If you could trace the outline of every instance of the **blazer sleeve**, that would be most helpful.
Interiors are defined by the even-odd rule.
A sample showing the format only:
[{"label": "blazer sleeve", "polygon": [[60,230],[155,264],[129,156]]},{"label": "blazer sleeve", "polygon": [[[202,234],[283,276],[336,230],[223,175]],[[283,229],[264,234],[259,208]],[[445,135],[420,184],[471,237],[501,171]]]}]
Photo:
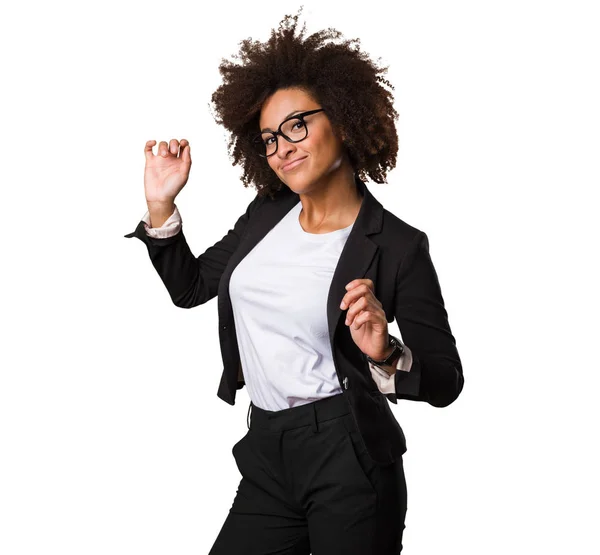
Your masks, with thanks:
[{"label": "blazer sleeve", "polygon": [[461,361],[456,346],[456,341],[451,331],[437,274],[429,252],[429,240],[424,232],[418,231],[399,267],[396,282],[395,317],[402,336],[402,341],[411,349],[412,363],[409,373],[400,371],[394,374],[395,384],[395,392],[386,395],[391,402],[397,403],[397,398],[418,401],[423,401],[437,407],[444,407],[452,403],[459,395],[463,388],[464,381]]},{"label": "blazer sleeve", "polygon": [[265,199],[257,194],[249,204],[244,214],[240,216],[234,225],[223,238],[197,257],[192,252],[186,241],[182,226],[176,235],[164,238],[151,237],[146,232],[144,219],[140,221],[134,231],[125,235],[126,238],[136,237],[146,245],[151,262],[162,280],[174,304],[182,308],[191,308],[205,303],[217,295],[220,278],[231,256],[237,248],[248,223],[254,212]]}]

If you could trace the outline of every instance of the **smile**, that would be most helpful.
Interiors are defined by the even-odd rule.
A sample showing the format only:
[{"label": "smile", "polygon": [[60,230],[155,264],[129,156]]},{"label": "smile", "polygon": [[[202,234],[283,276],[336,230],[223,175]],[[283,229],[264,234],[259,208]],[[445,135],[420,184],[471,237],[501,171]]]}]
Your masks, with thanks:
[{"label": "smile", "polygon": [[306,158],[307,157],[303,157],[303,158],[297,160],[293,162],[282,167],[282,171],[288,171],[295,168],[303,162]]}]

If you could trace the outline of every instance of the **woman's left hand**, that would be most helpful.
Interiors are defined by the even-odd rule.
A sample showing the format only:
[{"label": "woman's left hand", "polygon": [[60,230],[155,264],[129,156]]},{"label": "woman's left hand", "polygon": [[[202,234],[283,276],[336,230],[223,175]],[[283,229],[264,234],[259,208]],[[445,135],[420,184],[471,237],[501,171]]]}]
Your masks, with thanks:
[{"label": "woman's left hand", "polygon": [[390,353],[388,331],[388,323],[381,302],[374,296],[374,285],[371,279],[356,279],[346,285],[347,292],[343,297],[340,307],[344,309],[348,307],[345,324],[349,325],[352,338],[355,343],[364,354],[376,360],[384,359]]}]

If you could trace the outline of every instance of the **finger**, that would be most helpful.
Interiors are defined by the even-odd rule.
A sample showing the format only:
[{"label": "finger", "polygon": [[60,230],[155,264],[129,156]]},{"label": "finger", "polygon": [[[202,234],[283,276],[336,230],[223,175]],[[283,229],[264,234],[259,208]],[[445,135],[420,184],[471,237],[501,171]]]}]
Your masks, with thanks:
[{"label": "finger", "polygon": [[145,143],[144,152],[145,158],[148,159],[153,158],[154,156],[152,149],[156,142],[155,140],[150,140]]},{"label": "finger", "polygon": [[[186,140],[186,144],[182,151],[181,158],[185,160],[187,163],[191,164],[191,154],[189,142],[188,144]],[[183,145],[183,140],[182,143]]]},{"label": "finger", "polygon": [[369,286],[363,283],[353,288],[347,293],[343,296],[342,301],[340,308],[344,309],[343,308],[351,306],[358,298],[366,296],[370,299],[376,299],[372,291]]},{"label": "finger", "polygon": [[346,289],[348,290],[353,289],[357,286],[362,284],[366,284],[370,289],[374,291],[374,284],[372,280],[367,278],[360,278],[362,279],[357,279],[353,280],[346,285]]},{"label": "finger", "polygon": [[369,310],[362,310],[350,324],[351,327],[356,330],[366,323],[374,320],[375,316],[373,312]]},{"label": "finger", "polygon": [[177,157],[177,156],[179,152],[179,143],[176,139],[172,139],[169,143],[169,147],[170,153]]},{"label": "finger", "polygon": [[350,325],[353,321],[356,316],[363,310],[367,309],[369,306],[368,300],[362,295],[360,298],[351,304],[351,306],[347,312],[346,317],[346,323]]},{"label": "finger", "polygon": [[188,142],[185,138],[180,141],[180,158],[185,160],[189,163],[191,163],[190,148],[189,140]]},{"label": "finger", "polygon": [[375,324],[382,324],[383,326],[387,326],[387,320],[384,314],[382,318],[381,312],[377,310],[364,310],[359,313],[351,324],[354,329],[358,329],[364,324],[368,322]]},{"label": "finger", "polygon": [[168,155],[168,146],[166,142],[167,141],[161,141],[158,146],[157,152],[157,156],[161,156],[164,157]]}]

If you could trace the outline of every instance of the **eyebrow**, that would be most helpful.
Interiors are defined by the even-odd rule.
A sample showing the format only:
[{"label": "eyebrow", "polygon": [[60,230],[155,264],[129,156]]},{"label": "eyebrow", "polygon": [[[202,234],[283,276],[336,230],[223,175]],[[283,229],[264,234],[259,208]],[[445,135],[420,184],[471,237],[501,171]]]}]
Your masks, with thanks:
[{"label": "eyebrow", "polygon": [[[285,116],[283,121],[284,121],[292,115],[296,113],[304,111],[305,110],[294,110]],[[273,131],[273,130],[267,127],[267,128],[262,129],[261,132],[268,131]]]}]

